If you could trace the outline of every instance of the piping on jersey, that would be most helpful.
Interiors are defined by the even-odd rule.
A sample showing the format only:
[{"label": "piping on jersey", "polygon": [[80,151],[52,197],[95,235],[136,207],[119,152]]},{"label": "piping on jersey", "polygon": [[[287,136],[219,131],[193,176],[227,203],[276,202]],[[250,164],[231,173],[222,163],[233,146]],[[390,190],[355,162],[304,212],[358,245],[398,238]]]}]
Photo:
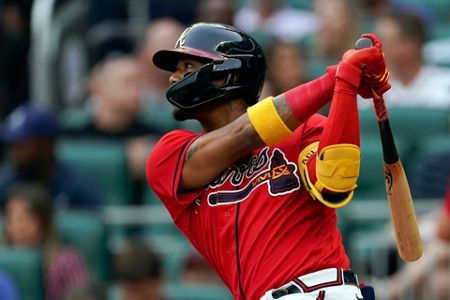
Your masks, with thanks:
[{"label": "piping on jersey", "polygon": [[239,227],[238,224],[239,220],[240,204],[241,203],[237,203],[236,206],[235,226],[235,235],[236,255],[236,259],[238,275],[238,280],[239,290],[241,295],[244,300],[246,300],[246,297],[244,292],[243,289],[241,281],[241,270],[239,252],[239,235],[238,231]]}]

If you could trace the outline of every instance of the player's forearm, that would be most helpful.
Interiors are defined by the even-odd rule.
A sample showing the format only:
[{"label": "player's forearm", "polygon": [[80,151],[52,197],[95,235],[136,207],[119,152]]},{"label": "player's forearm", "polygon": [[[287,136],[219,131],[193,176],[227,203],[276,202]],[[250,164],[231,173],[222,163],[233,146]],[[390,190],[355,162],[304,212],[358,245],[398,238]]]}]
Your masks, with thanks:
[{"label": "player's forearm", "polygon": [[320,140],[319,147],[319,153],[325,147],[337,144],[351,144],[359,146],[360,142],[359,135],[359,121],[356,94],[357,96],[357,87],[352,86],[343,80],[337,79],[336,87],[325,127]]},{"label": "player's forearm", "polygon": [[[298,86],[282,94],[277,100],[280,103],[275,103],[280,113],[284,112],[292,114],[297,122],[292,122],[295,127],[302,123],[315,113],[331,100],[333,96],[333,91],[335,84],[335,78],[336,66],[329,66],[326,74],[316,79]],[[289,108],[289,111],[288,111],[284,108]]]},{"label": "player's forearm", "polygon": [[359,173],[360,156],[359,141],[359,123],[356,96],[361,76],[361,71],[353,67],[343,66],[340,71],[348,76],[344,76],[348,81],[337,77],[332,103],[325,126],[320,139],[317,152],[310,156],[304,168],[307,172],[302,172],[302,178],[308,187],[313,197],[330,207],[337,208],[344,206],[352,199],[353,194]]},{"label": "player's forearm", "polygon": [[189,148],[186,153],[180,185],[180,189],[194,189],[208,184],[216,178],[227,168],[243,156],[251,151],[264,145],[264,143],[250,122],[246,113],[239,117],[239,118],[227,125],[204,135],[197,139]]}]

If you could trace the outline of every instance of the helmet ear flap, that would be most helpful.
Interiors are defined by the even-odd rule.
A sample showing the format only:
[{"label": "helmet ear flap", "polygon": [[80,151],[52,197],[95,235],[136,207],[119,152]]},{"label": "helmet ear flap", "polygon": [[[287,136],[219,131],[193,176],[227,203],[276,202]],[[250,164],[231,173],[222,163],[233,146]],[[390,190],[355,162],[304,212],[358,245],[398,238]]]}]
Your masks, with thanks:
[{"label": "helmet ear flap", "polygon": [[213,63],[208,63],[194,71],[185,75],[181,80],[171,85],[167,90],[166,95],[169,102],[181,109],[192,109],[204,103],[204,99],[209,99],[219,94],[222,96],[222,92],[212,84],[213,80],[211,76],[213,73]]},{"label": "helmet ear flap", "polygon": [[[233,96],[233,92],[240,88],[234,86],[238,73],[241,68],[242,62],[234,58],[229,59],[213,61],[202,66],[192,72],[188,73],[179,81],[170,86],[166,93],[167,98],[169,102],[181,109],[192,109],[204,103],[210,102],[214,100],[228,96]],[[217,84],[217,79],[223,79],[223,84]],[[204,99],[210,99],[207,101]]]}]

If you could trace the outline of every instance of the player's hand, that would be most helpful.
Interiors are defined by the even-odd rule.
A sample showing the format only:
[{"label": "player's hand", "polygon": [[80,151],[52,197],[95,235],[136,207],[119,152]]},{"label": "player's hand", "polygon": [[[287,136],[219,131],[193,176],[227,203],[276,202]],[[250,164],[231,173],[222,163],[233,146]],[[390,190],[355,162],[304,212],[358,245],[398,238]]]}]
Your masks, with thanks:
[{"label": "player's hand", "polygon": [[374,46],[371,47],[357,50],[351,49],[344,53],[341,63],[345,63],[353,66],[361,70],[364,76],[371,78],[380,78],[388,73],[385,64],[384,59],[384,55],[381,49]]},{"label": "player's hand", "polygon": [[389,73],[386,67],[382,50],[382,46],[381,42],[375,34],[363,34],[362,37],[371,39],[372,43],[371,47],[354,50],[354,49],[345,52],[340,63],[336,77],[344,80],[352,85],[353,87],[358,89],[358,93],[365,98],[370,98],[373,96],[380,96],[390,88],[390,84],[388,83]]},{"label": "player's hand", "polygon": [[371,85],[371,84],[368,77],[364,77],[362,80],[358,89],[358,93],[361,97],[365,99],[378,98],[380,97],[391,88],[391,84],[387,81],[381,84]]},{"label": "player's hand", "polygon": [[[370,82],[368,77],[363,77],[358,89],[358,94],[362,96],[363,98],[367,99],[372,98],[376,95],[372,94],[375,92],[377,96],[381,96],[382,95],[391,88],[391,86],[389,82],[378,83]],[[338,65],[332,65],[326,67],[326,72],[330,75],[334,82],[336,79],[336,75],[338,67]]]},{"label": "player's hand", "polygon": [[363,34],[360,38],[367,38],[371,40],[373,45],[371,47],[359,49],[355,50],[356,49],[349,50],[345,53],[342,58],[342,62],[348,63],[362,70],[365,75],[371,77],[378,77],[382,76],[387,72],[386,67],[384,60],[384,55],[382,49],[382,44],[378,37],[374,34]]},{"label": "player's hand", "polygon": [[[377,98],[381,97],[381,96],[392,87],[388,81],[389,77],[389,73],[386,67],[384,60],[384,56],[381,51],[382,57],[378,61],[377,71],[371,74],[367,72],[363,77],[358,92],[362,97],[366,99],[375,97]],[[382,49],[382,44],[378,37],[374,34],[363,34],[360,38],[368,38],[372,40],[373,46],[371,47]],[[381,73],[381,71],[384,67],[384,69]]]}]

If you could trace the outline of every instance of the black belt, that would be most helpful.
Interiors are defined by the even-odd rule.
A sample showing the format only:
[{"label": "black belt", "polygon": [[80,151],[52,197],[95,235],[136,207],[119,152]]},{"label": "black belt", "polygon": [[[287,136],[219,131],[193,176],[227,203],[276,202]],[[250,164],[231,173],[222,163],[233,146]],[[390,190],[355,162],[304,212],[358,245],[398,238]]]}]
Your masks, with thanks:
[{"label": "black belt", "polygon": [[338,270],[338,277],[336,281],[326,282],[311,287],[307,287],[299,278],[295,278],[292,283],[286,287],[278,289],[272,292],[272,298],[277,299],[286,295],[298,293],[306,293],[310,292],[327,287],[343,285],[351,285],[359,287],[357,277],[355,273],[349,270],[335,269]]}]

